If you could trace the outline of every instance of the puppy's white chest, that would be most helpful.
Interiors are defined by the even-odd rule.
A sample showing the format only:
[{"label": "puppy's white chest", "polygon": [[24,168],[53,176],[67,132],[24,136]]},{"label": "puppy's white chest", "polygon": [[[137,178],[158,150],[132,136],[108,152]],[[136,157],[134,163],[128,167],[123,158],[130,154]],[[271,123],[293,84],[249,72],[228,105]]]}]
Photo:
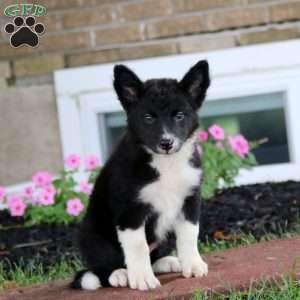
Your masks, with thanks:
[{"label": "puppy's white chest", "polygon": [[179,214],[182,208],[185,198],[191,194],[194,187],[199,185],[200,179],[201,171],[191,166],[190,162],[191,155],[191,151],[185,153],[183,148],[180,152],[170,156],[156,155],[153,156],[153,160],[151,166],[156,169],[159,174],[159,179],[145,186],[140,192],[140,198],[143,202],[151,204],[154,209],[158,214],[158,218],[155,231],[158,238],[162,239],[168,231],[172,230],[176,218]]}]

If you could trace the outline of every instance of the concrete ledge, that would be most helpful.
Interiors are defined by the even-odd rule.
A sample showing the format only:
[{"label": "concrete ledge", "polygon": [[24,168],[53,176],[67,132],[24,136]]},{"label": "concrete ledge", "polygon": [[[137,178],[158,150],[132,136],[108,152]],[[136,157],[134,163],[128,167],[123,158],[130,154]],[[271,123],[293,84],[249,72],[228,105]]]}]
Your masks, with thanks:
[{"label": "concrete ledge", "polygon": [[124,288],[107,288],[91,292],[70,290],[67,285],[69,281],[62,281],[44,285],[40,285],[24,288],[19,288],[0,293],[0,300],[79,300],[83,299],[94,300],[123,300],[185,299],[190,299],[190,296],[197,290],[216,292],[216,291],[225,293],[233,289],[240,289],[247,288],[253,281],[257,283],[262,280],[278,279],[283,275],[291,272],[300,278],[300,237],[289,239],[262,243],[250,246],[217,252],[207,255],[205,258],[209,265],[210,271],[207,277],[198,279],[194,278],[190,279],[184,279],[178,274],[168,274],[160,276],[162,287],[153,291],[147,292],[141,292]]}]

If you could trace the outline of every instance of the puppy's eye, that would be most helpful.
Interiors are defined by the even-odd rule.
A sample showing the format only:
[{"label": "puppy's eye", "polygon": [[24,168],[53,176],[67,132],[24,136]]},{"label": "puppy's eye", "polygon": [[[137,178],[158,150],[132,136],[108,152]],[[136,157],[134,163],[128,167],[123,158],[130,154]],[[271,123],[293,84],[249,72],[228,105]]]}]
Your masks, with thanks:
[{"label": "puppy's eye", "polygon": [[150,124],[152,124],[155,120],[154,116],[150,114],[146,114],[145,113],[144,118],[145,123]]},{"label": "puppy's eye", "polygon": [[177,112],[174,117],[175,121],[182,121],[185,117],[184,113],[182,112]]}]

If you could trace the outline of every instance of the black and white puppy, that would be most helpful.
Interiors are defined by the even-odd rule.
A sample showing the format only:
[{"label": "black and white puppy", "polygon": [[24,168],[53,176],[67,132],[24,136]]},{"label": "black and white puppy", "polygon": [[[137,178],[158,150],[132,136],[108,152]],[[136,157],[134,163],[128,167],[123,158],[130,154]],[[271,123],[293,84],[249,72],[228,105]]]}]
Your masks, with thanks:
[{"label": "black and white puppy", "polygon": [[[200,60],[179,82],[174,79],[154,79],[142,82],[133,71],[122,65],[114,66],[114,86],[119,99],[127,114],[128,124],[126,132],[115,151],[103,168],[92,193],[86,215],[81,226],[79,236],[79,247],[87,269],[78,273],[72,283],[72,287],[92,290],[106,286],[122,287],[127,286],[134,289],[145,290],[159,287],[160,283],[153,273],[180,272],[186,277],[207,275],[208,268],[198,252],[199,210],[199,189],[201,178],[200,159],[195,148],[195,132],[199,126],[197,112],[203,101],[210,83],[208,62]],[[176,247],[178,257],[169,256]]]}]

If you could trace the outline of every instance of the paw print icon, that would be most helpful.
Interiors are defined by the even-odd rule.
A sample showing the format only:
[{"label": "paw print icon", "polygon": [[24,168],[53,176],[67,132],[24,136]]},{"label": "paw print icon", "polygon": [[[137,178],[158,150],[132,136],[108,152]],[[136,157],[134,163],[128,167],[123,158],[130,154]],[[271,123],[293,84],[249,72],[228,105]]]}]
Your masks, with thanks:
[{"label": "paw print icon", "polygon": [[7,23],[4,29],[6,33],[10,34],[10,42],[11,46],[16,48],[20,46],[25,45],[32,47],[38,46],[39,42],[39,36],[43,34],[45,30],[44,24],[40,23],[36,23],[34,16],[28,16],[26,19],[22,17],[18,16],[14,18],[13,23]]}]

